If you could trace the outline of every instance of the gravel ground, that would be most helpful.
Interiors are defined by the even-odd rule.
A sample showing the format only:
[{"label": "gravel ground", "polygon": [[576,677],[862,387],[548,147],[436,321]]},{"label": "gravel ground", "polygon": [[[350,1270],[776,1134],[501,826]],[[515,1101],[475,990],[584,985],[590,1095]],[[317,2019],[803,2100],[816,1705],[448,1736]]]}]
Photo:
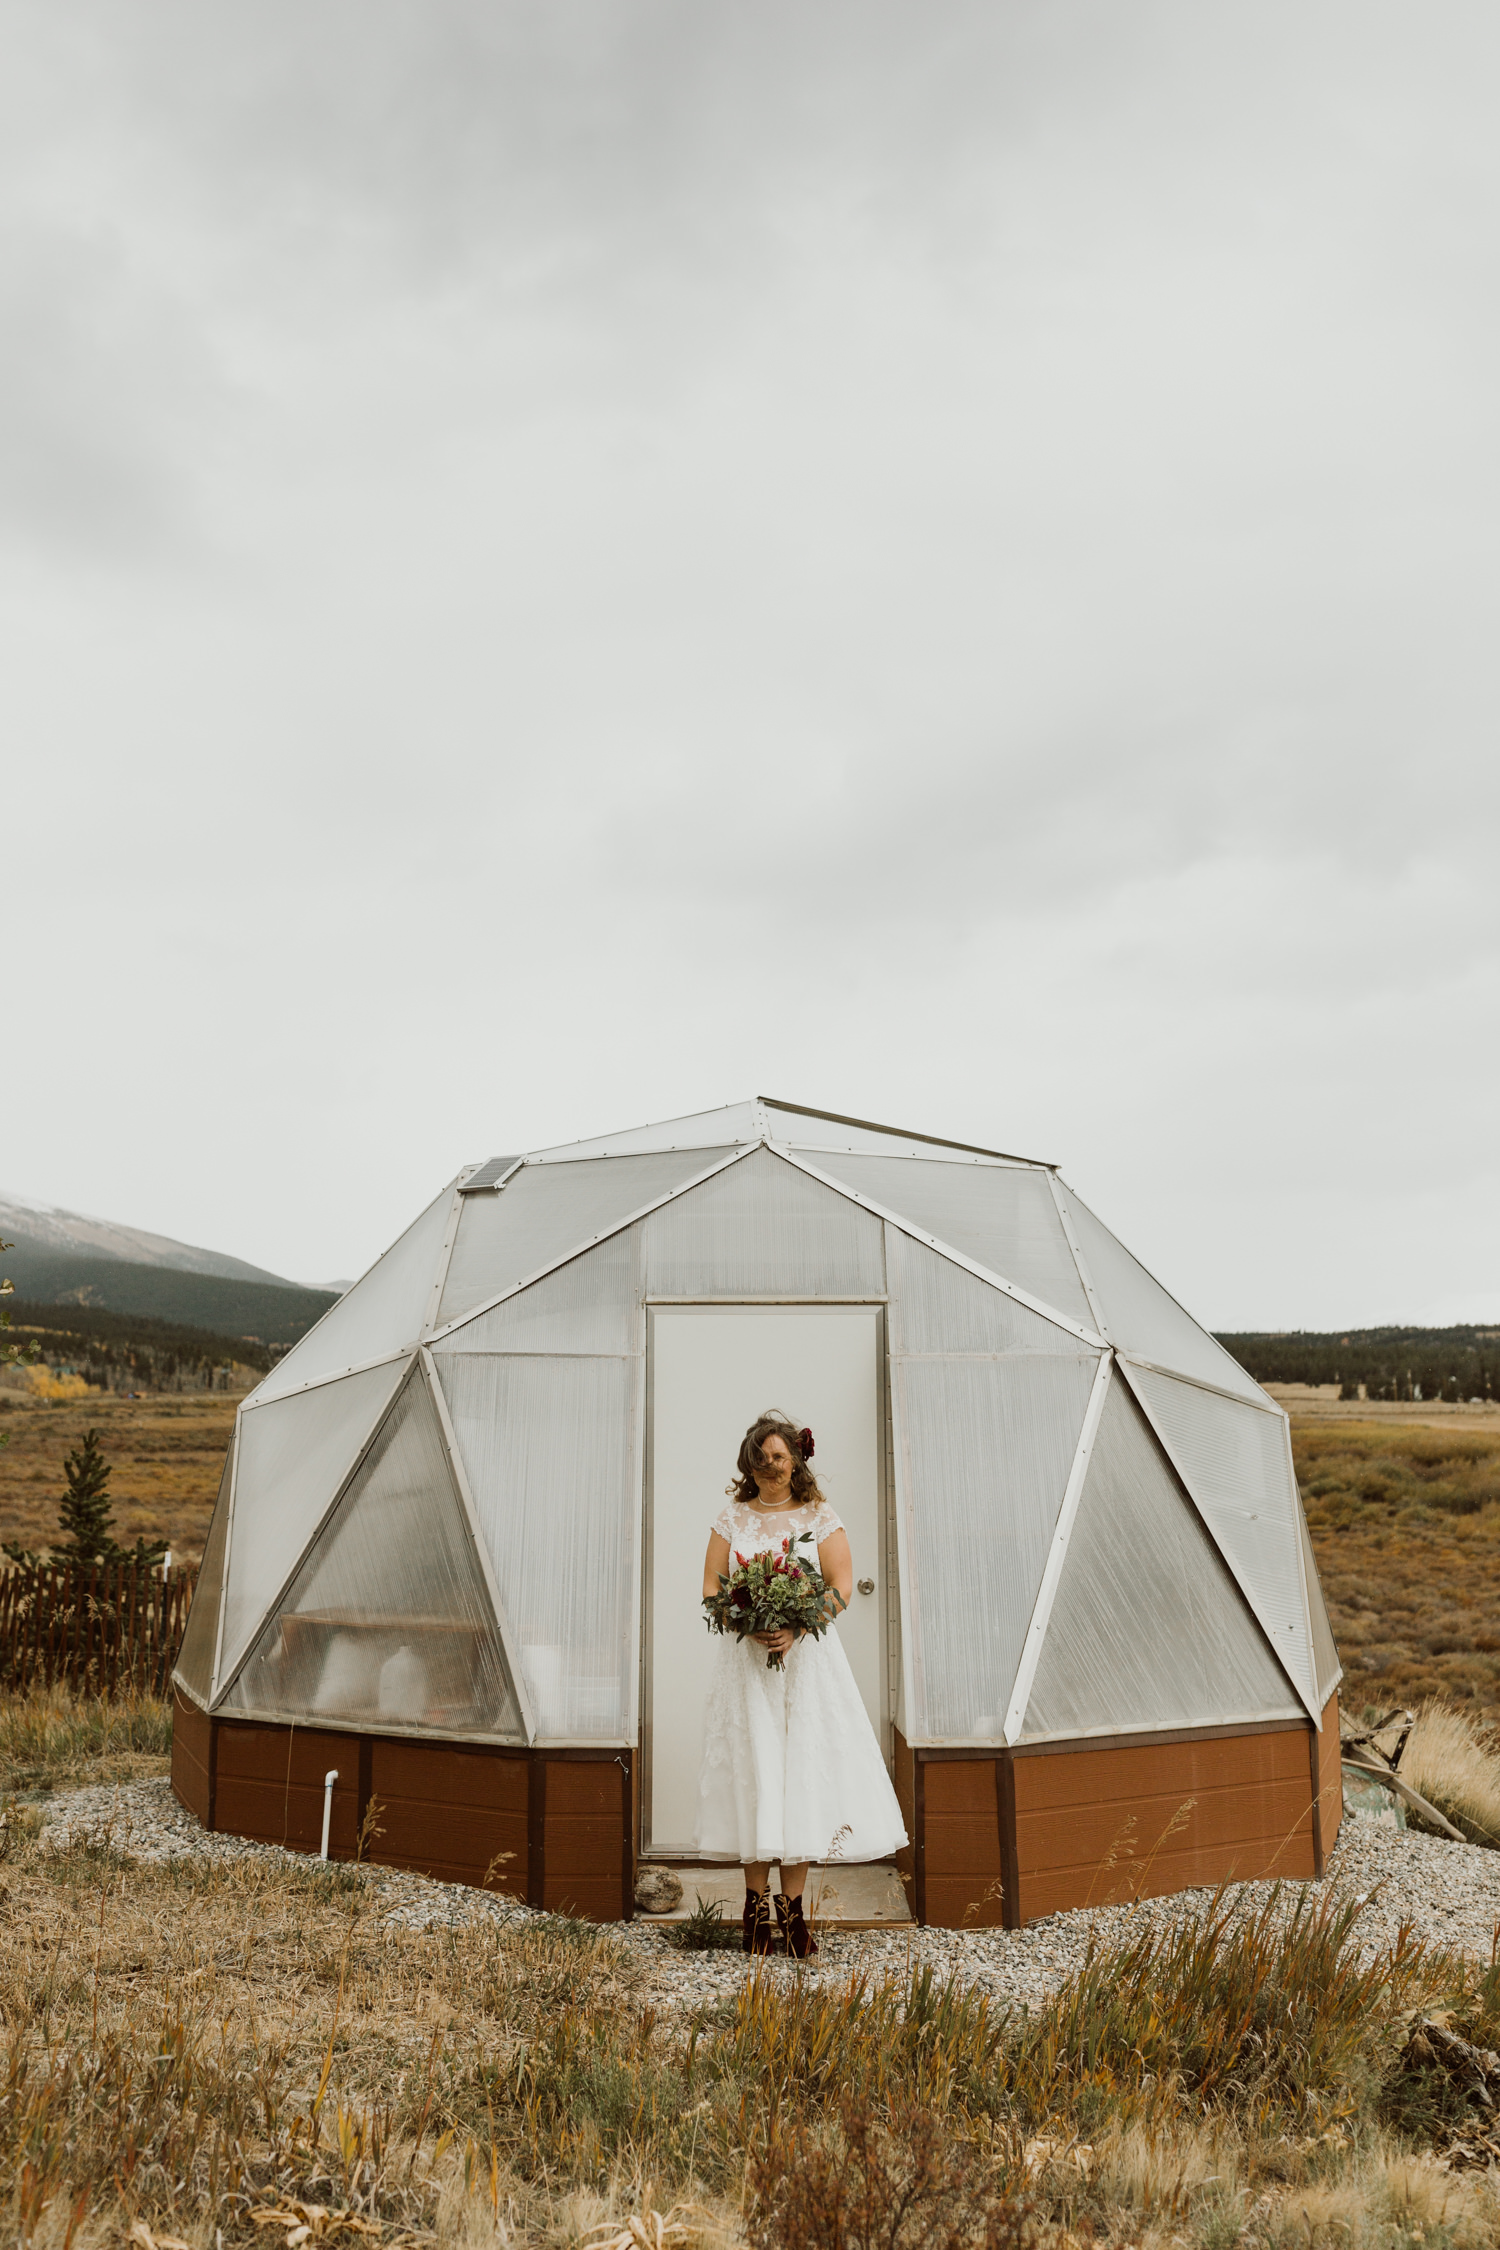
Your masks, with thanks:
[{"label": "gravel ground", "polygon": [[[817,1962],[805,1966],[772,1961],[765,1965],[774,1976],[846,1977],[853,1972],[883,1973],[929,1962],[939,1974],[953,1973],[1009,2004],[1041,2001],[1079,1965],[1091,1933],[1100,1941],[1165,1927],[1209,1894],[1200,1891],[1140,1905],[1060,1913],[1017,1932],[907,1928],[823,1933]],[[1500,1918],[1500,1852],[1393,1829],[1362,1815],[1347,1814],[1325,1881],[1363,1900],[1360,1928],[1365,1955],[1387,1948],[1406,1918],[1420,1937],[1490,1960]],[[210,1834],[175,1799],[165,1778],[115,1786],[85,1788],[59,1795],[47,1804],[43,1845],[61,1851],[76,1842],[110,1843],[129,1858],[153,1863],[191,1856],[220,1861],[259,1858],[307,1868],[307,1857],[226,1835]],[[486,1922],[503,1926],[524,1923],[535,1911],[515,1901],[393,1870],[371,1867],[363,1874],[378,1899],[381,1922],[393,1930],[430,1931]],[[643,1918],[617,1929],[623,1943],[644,1956],[648,1996],[660,2007],[691,2007],[720,1999],[738,1989],[750,1966],[739,1953],[680,1953],[661,1926]],[[1265,1898],[1272,1885],[1247,1884],[1240,1895],[1248,1904]]]}]

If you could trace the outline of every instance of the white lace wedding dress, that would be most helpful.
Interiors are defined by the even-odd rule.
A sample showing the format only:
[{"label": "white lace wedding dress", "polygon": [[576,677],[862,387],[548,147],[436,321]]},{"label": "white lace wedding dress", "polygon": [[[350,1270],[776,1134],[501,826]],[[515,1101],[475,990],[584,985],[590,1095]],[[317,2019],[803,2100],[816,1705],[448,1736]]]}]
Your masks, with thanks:
[{"label": "white lace wedding dress", "polygon": [[[820,1637],[800,1639],[785,1655],[783,1670],[768,1669],[766,1649],[751,1639],[715,1636],[699,1791],[697,1848],[709,1856],[752,1862],[865,1862],[888,1856],[907,1842],[900,1809],[835,1625]],[[768,1513],[731,1501],[714,1521],[732,1552],[746,1557],[809,1530],[819,1543],[843,1526],[826,1502]]]}]

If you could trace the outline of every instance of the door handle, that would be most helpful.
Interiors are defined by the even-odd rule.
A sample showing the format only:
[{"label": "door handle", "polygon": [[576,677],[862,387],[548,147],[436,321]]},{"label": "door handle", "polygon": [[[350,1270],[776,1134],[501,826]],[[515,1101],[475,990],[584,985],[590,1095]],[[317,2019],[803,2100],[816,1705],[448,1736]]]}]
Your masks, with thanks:
[{"label": "door handle", "polygon": [[868,1596],[873,1593],[875,1581],[870,1578],[865,1578],[858,1581],[858,1590],[860,1594]]}]

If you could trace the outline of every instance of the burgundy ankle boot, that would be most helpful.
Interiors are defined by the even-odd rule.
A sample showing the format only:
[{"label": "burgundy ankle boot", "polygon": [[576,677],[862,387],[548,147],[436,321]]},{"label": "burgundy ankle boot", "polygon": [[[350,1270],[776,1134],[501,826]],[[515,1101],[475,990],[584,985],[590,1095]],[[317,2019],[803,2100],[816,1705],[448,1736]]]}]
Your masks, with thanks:
[{"label": "burgundy ankle boot", "polygon": [[806,1958],[818,1954],[818,1946],[804,1918],[802,1897],[790,1898],[783,1892],[776,1895],[776,1915],[787,1955],[798,1958]]},{"label": "burgundy ankle boot", "polygon": [[768,1892],[747,1889],[742,1917],[742,1947],[745,1954],[779,1954],[783,1949],[782,1940],[773,1916]]}]

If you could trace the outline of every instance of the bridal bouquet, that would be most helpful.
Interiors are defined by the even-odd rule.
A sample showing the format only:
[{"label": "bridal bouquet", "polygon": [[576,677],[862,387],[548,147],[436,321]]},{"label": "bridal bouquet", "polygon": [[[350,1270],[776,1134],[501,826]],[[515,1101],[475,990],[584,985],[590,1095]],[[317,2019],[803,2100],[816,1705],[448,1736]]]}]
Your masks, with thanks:
[{"label": "bridal bouquet", "polygon": [[[797,1547],[814,1545],[811,1531],[783,1539],[780,1550],[764,1550],[748,1558],[735,1552],[733,1571],[719,1576],[717,1593],[704,1597],[705,1621],[710,1632],[731,1632],[740,1640],[757,1633],[789,1629],[818,1637],[826,1630],[834,1612],[846,1606],[836,1588],[829,1586],[811,1559],[797,1555]],[[784,1654],[773,1650],[767,1654],[767,1669],[784,1670]]]}]

